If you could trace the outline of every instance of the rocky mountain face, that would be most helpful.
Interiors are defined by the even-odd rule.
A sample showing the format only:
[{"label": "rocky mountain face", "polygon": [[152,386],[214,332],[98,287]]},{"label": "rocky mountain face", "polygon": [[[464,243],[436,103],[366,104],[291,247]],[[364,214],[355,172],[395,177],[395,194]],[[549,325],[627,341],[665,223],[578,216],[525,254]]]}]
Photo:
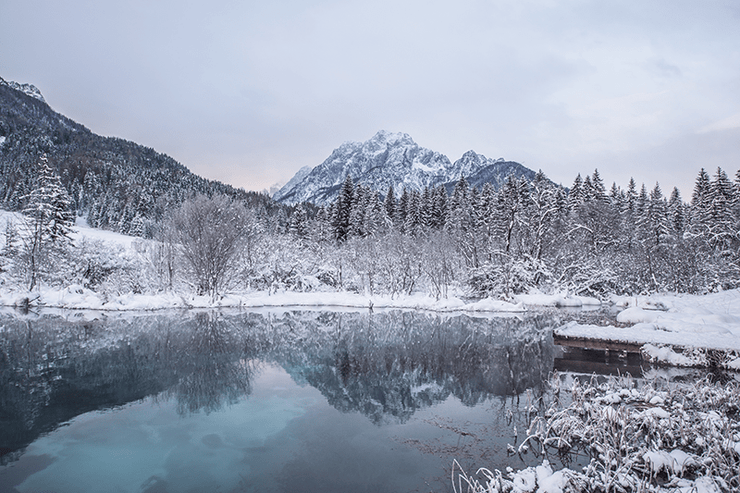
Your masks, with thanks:
[{"label": "rocky mountain face", "polygon": [[169,208],[176,206],[192,194],[225,194],[253,205],[274,208],[274,202],[265,195],[234,188],[228,185],[199,177],[169,156],[130,141],[97,135],[82,125],[54,111],[46,102],[38,89],[29,84],[20,84],[0,79],[0,209],[18,210],[23,208],[25,198],[34,187],[33,167],[42,154],[46,154],[50,165],[59,176],[73,201],[72,206],[75,212],[87,215],[91,226],[147,237]]},{"label": "rocky mountain face", "polygon": [[442,184],[450,189],[463,175],[470,184],[480,187],[488,181],[498,188],[510,174],[533,179],[536,173],[519,164],[501,159],[494,160],[469,150],[453,164],[446,155],[418,146],[408,134],[381,131],[364,143],[348,142],[333,151],[325,161],[308,172],[305,167],[272,197],[276,200],[288,204],[312,202],[318,205],[326,205],[335,199],[347,175],[351,176],[354,181],[382,193],[392,186],[397,192],[406,189],[423,190],[426,186],[435,187]]},{"label": "rocky mountain face", "polygon": [[25,83],[19,83],[12,81],[6,81],[0,76],[0,85],[6,85],[11,88],[21,92],[42,102],[46,103],[39,89],[35,86],[31,84]]}]

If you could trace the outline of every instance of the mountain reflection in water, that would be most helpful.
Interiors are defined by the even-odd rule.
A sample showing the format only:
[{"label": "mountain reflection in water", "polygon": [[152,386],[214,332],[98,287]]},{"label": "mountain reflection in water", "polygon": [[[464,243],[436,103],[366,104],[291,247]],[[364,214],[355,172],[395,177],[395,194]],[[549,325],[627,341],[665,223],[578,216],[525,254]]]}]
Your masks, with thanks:
[{"label": "mountain reflection in water", "polygon": [[296,383],[316,387],[333,407],[343,412],[358,411],[375,424],[406,421],[417,411],[454,396],[469,407],[496,396],[517,395],[530,388],[540,388],[553,367],[553,345],[549,333],[550,319],[543,315],[491,318],[462,315],[455,316],[410,312],[345,313],[341,312],[290,311],[281,313],[185,312],[87,320],[56,316],[3,316],[0,320],[0,449],[3,465],[19,458],[23,449],[41,435],[83,413],[119,406],[151,396],[156,399],[176,399],[178,414],[211,413],[250,394],[252,379],[266,363],[284,368]]}]

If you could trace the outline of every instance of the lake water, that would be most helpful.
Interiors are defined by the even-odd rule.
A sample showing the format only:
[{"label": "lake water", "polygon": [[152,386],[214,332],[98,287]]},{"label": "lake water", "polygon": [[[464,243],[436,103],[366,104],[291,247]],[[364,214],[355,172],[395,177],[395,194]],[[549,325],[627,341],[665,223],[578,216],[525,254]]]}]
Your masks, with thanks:
[{"label": "lake water", "polygon": [[530,415],[539,406],[556,357],[549,329],[561,321],[552,315],[500,316],[453,316],[411,312],[363,312],[284,311],[257,313],[180,312],[154,315],[91,318],[91,314],[0,316],[0,492],[372,492],[451,491],[450,472],[454,458],[466,469],[524,467],[540,460],[530,455],[507,455],[506,446],[522,438]]}]

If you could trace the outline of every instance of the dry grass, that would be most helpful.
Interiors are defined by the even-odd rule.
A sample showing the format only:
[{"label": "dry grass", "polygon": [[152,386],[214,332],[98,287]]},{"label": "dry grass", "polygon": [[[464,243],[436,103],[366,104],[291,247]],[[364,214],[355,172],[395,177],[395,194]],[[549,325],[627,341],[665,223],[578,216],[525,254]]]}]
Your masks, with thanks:
[{"label": "dry grass", "polygon": [[[543,465],[519,471],[479,470],[477,474],[468,476],[456,463],[453,469],[453,485],[456,492],[522,492],[549,491],[643,492],[740,491],[740,386],[735,382],[720,384],[703,380],[694,384],[669,383],[661,380],[646,381],[641,384],[629,377],[617,377],[600,384],[595,380],[581,383],[577,380],[567,389],[561,387],[557,375],[552,381],[554,400],[544,416],[537,416],[530,423],[526,438],[513,449],[518,453],[530,452],[543,456]],[[578,455],[585,457],[587,464],[580,472],[566,468],[553,473],[548,458],[567,465]]]}]

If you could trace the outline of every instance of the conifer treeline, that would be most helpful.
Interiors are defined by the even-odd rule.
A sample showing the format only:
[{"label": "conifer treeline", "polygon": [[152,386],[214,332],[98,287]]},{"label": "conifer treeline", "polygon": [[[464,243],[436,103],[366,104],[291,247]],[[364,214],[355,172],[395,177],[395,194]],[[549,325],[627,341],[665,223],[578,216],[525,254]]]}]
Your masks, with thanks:
[{"label": "conifer treeline", "polygon": [[[657,182],[651,190],[631,179],[625,190],[615,184],[607,190],[597,170],[583,179],[579,173],[569,190],[555,185],[540,171],[532,181],[510,177],[498,192],[488,185],[479,190],[461,178],[449,196],[443,187],[401,191],[400,196],[391,188],[383,195],[347,178],[336,201],[309,220],[304,206],[298,206],[289,220],[289,231],[304,242],[336,242],[357,254],[358,245],[373,243],[374,254],[389,258],[388,250],[415,243],[422,264],[444,252],[444,265],[427,268],[426,272],[449,271],[448,281],[464,284],[475,294],[509,295],[533,288],[562,288],[583,294],[630,293],[667,290],[682,292],[699,292],[740,286],[740,170],[733,183],[720,167],[712,177],[703,168],[699,173],[690,203],[684,203],[677,187],[666,197]],[[423,268],[418,266],[419,277],[431,281]],[[376,273],[375,286],[381,281]]]}]

